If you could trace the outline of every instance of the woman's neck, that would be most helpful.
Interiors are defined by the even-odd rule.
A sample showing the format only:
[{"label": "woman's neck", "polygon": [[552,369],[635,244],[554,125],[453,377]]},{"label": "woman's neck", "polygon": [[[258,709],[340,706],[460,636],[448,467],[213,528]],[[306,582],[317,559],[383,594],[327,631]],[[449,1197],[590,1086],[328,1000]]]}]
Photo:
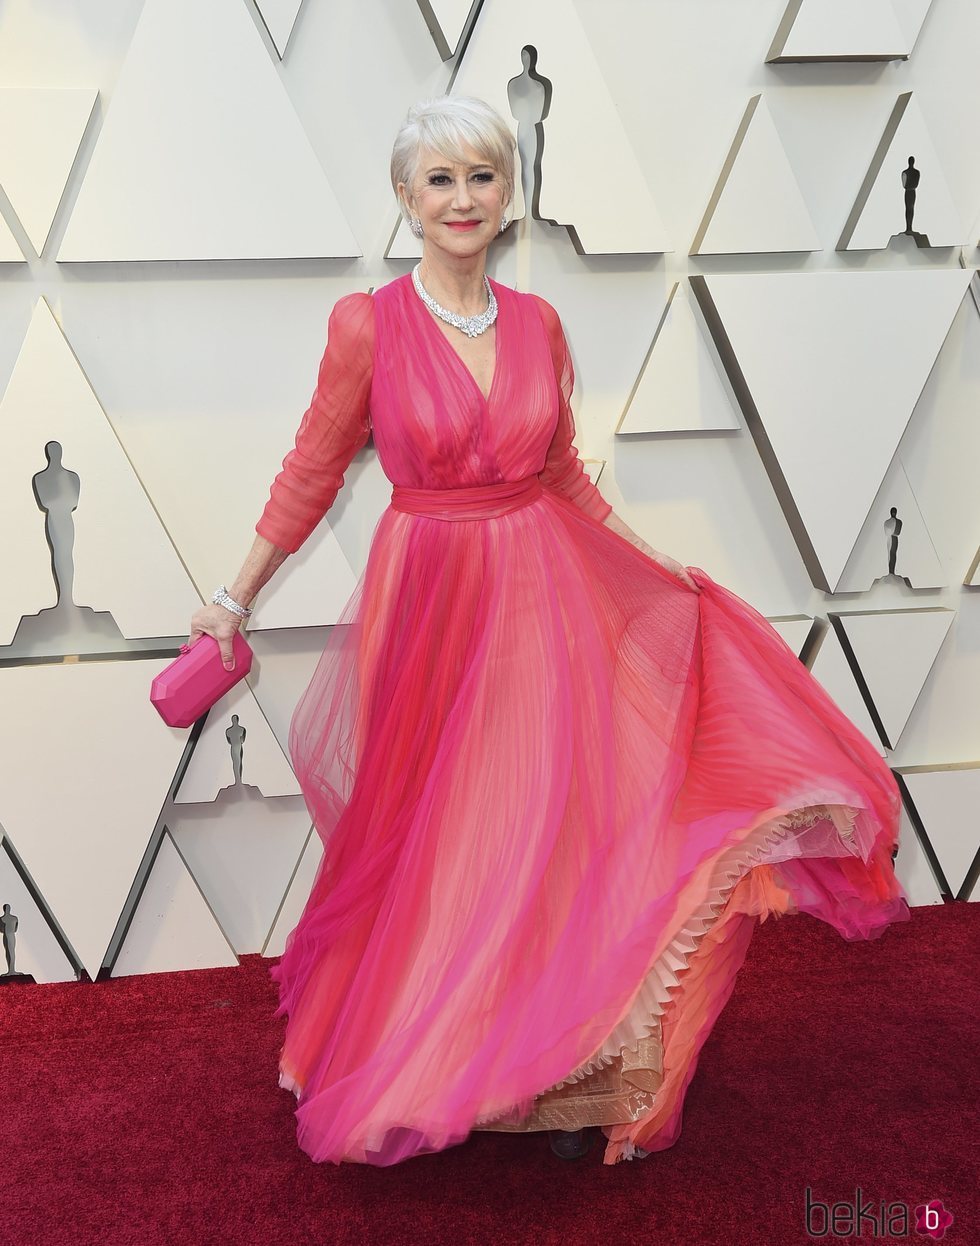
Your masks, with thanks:
[{"label": "woman's neck", "polygon": [[488,303],[484,282],[484,270],[481,255],[472,261],[450,266],[433,261],[427,257],[423,257],[419,274],[425,290],[439,303],[446,308],[464,315],[476,315],[486,309]]}]

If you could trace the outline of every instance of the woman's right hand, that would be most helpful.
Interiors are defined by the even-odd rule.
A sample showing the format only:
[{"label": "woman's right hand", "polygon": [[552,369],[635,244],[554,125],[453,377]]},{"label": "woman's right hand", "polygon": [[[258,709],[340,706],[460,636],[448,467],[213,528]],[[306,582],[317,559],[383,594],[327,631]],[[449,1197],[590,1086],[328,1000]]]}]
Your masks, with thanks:
[{"label": "woman's right hand", "polygon": [[202,634],[211,635],[218,643],[223,664],[226,669],[234,669],[233,639],[243,620],[240,616],[215,603],[204,606],[192,615],[188,645],[192,644]]}]

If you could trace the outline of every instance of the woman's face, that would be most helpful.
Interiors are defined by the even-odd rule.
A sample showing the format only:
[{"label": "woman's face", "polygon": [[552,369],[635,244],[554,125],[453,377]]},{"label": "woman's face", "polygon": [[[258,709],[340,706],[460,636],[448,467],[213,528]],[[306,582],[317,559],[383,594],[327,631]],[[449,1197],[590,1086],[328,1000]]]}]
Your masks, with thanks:
[{"label": "woman's face", "polygon": [[[446,156],[424,147],[420,152],[414,184],[398,183],[398,192],[421,222],[423,233],[423,247],[434,246],[457,257],[469,257],[486,248],[497,234],[506,204],[504,178],[472,148],[465,148],[467,164],[455,163]],[[456,222],[475,221],[473,225],[458,227]]]}]

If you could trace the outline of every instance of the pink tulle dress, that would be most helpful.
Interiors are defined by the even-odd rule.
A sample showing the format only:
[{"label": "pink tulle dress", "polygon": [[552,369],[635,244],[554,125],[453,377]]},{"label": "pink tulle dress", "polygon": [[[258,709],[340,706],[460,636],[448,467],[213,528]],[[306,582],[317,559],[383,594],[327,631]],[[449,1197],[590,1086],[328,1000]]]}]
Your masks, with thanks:
[{"label": "pink tulle dress", "polygon": [[573,444],[572,364],[558,314],[545,299],[490,281],[498,303],[495,374],[486,397],[406,275],[374,291],[350,293],[334,304],[316,390],[255,530],[288,552],[298,549],[333,502],[350,461],[371,434],[393,494],[374,531],[366,567],[292,716],[288,747],[324,852],[302,916],[271,971],[287,1021],[278,1081],[297,1096],[297,1142],[313,1160],[388,1165],[463,1142],[471,1131],[603,1128],[606,1164],[669,1147],[680,1133],[683,1100],[705,1038],[729,996],[756,923],[773,914],[809,912],[849,939],[871,939],[910,913],[894,870],[900,794],[889,767],[760,613],[695,567],[693,590],[602,522],[611,509],[584,471]]}]

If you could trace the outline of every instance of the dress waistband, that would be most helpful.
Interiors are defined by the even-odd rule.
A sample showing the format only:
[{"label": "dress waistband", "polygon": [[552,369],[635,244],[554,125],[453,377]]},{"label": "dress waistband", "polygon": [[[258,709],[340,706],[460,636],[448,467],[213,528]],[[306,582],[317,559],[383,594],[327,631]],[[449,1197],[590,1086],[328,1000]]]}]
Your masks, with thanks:
[{"label": "dress waistband", "polygon": [[417,489],[394,484],[391,495],[391,508],[404,512],[449,520],[485,519],[514,511],[535,501],[543,492],[539,477],[532,475],[520,480],[446,489]]}]

